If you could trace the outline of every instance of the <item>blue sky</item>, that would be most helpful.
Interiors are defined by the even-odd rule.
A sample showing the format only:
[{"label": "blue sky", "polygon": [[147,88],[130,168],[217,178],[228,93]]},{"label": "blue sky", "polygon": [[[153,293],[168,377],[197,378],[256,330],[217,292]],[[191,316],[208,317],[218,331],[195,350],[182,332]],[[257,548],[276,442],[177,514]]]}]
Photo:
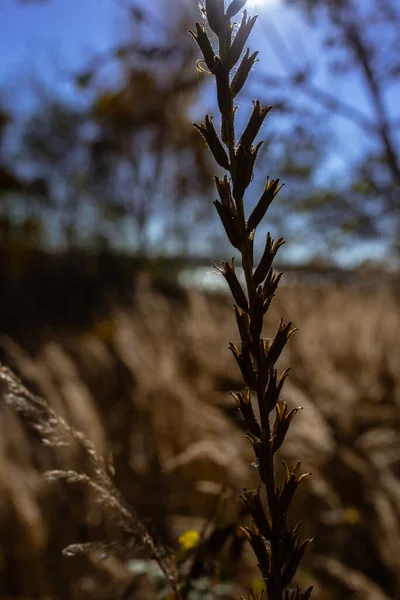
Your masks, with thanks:
[{"label": "blue sky", "polygon": [[78,65],[87,51],[95,49],[99,50],[109,47],[112,41],[115,18],[118,11],[112,0],[54,0],[25,2],[16,0],[2,0],[0,4],[0,75],[9,74],[11,68],[21,69],[22,65],[26,67],[43,65],[45,61],[50,62],[49,52],[54,50],[72,63]]},{"label": "blue sky", "polygon": [[[50,82],[62,92],[70,93],[70,86],[68,74],[80,68],[87,58],[110,47],[116,38],[116,26],[119,15],[113,0],[50,0],[24,3],[17,0],[0,0],[0,86],[8,94],[17,88],[21,89],[28,78],[33,77]],[[61,75],[65,71],[65,81]]]},{"label": "blue sky", "polygon": [[[124,33],[126,13],[119,5],[119,0],[40,0],[29,2],[14,0],[0,0],[0,94],[5,95],[5,100],[15,105],[15,96],[19,101],[23,96],[21,90],[30,78],[36,78],[49,83],[66,96],[73,94],[70,75],[84,66],[89,58],[110,48]],[[265,69],[270,72],[284,72],[265,35],[266,29],[270,23],[276,32],[281,32],[291,47],[293,57],[300,50],[313,62],[319,46],[319,36],[281,5],[280,0],[270,0],[265,4],[260,4],[257,10],[260,15],[253,41],[260,49],[260,62],[257,69]],[[318,85],[346,97],[346,101],[368,114],[370,109],[367,97],[361,92],[357,75],[335,83],[327,78],[327,73],[322,69],[316,73]],[[335,123],[335,130],[342,141],[342,147],[338,149],[336,159],[338,168],[343,168],[344,156],[348,151],[352,155],[357,155],[362,143],[359,132],[345,120],[339,119]],[[148,5],[154,12],[160,0],[152,0]],[[186,3],[195,0],[179,0]]]}]

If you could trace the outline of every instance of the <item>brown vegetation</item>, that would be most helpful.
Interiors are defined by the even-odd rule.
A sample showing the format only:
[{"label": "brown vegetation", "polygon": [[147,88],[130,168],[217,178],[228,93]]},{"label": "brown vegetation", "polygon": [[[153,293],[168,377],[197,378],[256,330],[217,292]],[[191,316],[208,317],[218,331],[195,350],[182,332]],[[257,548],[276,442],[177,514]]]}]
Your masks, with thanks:
[{"label": "brown vegetation", "polygon": [[[235,340],[234,316],[226,299],[170,288],[166,295],[150,279],[143,275],[137,283],[132,308],[114,308],[108,316],[73,334],[55,330],[41,336],[26,334],[25,342],[2,336],[2,361],[17,371],[28,385],[49,401],[55,411],[89,436],[101,454],[114,453],[117,486],[148,527],[167,545],[187,528],[198,528],[211,509],[215,495],[221,494],[220,481],[226,481],[226,523],[236,519],[240,505],[237,499],[245,482],[252,486],[251,456],[228,391],[241,386],[225,340]],[[306,533],[315,537],[312,556],[307,558],[299,581],[314,579],[318,599],[361,598],[376,600],[395,598],[400,594],[399,535],[400,412],[398,385],[400,316],[396,294],[388,289],[366,290],[295,286],[279,294],[270,311],[271,323],[289,314],[301,326],[281,362],[294,367],[283,398],[292,406],[304,406],[308,415],[294,423],[286,440],[285,457],[292,460],[302,455],[304,468],[314,472],[294,515],[307,521]],[[69,543],[116,539],[115,525],[103,516],[89,490],[44,482],[39,472],[59,468],[82,470],[82,458],[77,450],[44,448],[10,408],[1,403],[1,597],[112,598],[133,578],[125,567],[123,554],[100,561],[94,549],[86,559],[62,557],[61,550]],[[242,568],[237,569],[237,581],[246,587],[256,575],[245,556]]]}]

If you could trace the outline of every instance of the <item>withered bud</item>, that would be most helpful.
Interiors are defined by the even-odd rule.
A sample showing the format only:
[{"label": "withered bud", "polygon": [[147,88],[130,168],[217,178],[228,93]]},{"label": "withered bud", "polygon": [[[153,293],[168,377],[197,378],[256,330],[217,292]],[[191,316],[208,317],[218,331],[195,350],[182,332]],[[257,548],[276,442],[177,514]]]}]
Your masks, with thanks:
[{"label": "withered bud", "polygon": [[265,298],[264,305],[264,315],[268,311],[269,307],[274,296],[280,280],[284,273],[274,274],[272,267],[268,273],[263,286],[263,293]]},{"label": "withered bud", "polygon": [[247,125],[240,139],[239,144],[248,147],[253,143],[259,131],[264,120],[273,107],[271,106],[264,106],[263,108],[258,100],[255,102],[253,102],[253,110]]},{"label": "withered bud", "polygon": [[259,263],[254,273],[253,280],[256,286],[257,285],[261,284],[267,276],[272,265],[274,259],[276,255],[279,248],[285,243],[283,238],[279,238],[276,242],[272,239],[269,232],[268,232],[264,251]]},{"label": "withered bud", "polygon": [[249,48],[247,48],[246,52],[232,80],[231,85],[231,94],[233,98],[238,94],[244,85],[251,70],[256,61],[256,58],[259,52],[257,51],[249,56]]},{"label": "withered bud", "polygon": [[217,200],[215,200],[214,205],[217,211],[221,221],[223,225],[228,238],[230,242],[235,248],[240,249],[241,245],[241,235],[236,223],[235,217],[227,207]]},{"label": "withered bud", "polygon": [[200,132],[206,141],[217,163],[222,167],[227,170],[231,169],[230,168],[228,157],[217,134],[213,124],[212,118],[207,114],[204,123],[198,124],[194,123],[194,127]]},{"label": "withered bud", "polygon": [[258,566],[264,578],[267,579],[269,574],[269,570],[270,558],[268,550],[265,541],[254,524],[251,528],[243,528],[247,538],[248,539],[259,562]]},{"label": "withered bud", "polygon": [[299,412],[300,408],[295,408],[289,411],[287,405],[283,402],[278,402],[276,406],[276,416],[273,429],[272,440],[272,451],[274,454],[278,451],[284,440],[290,425],[295,416]]},{"label": "withered bud", "polygon": [[215,184],[221,200],[221,203],[231,212],[232,216],[236,216],[236,208],[232,197],[230,185],[227,177],[225,174],[224,179],[220,179],[217,177],[215,177]]},{"label": "withered bud", "polygon": [[251,390],[247,389],[242,392],[236,393],[231,392],[239,407],[246,425],[247,429],[256,436],[259,437],[261,434],[260,426],[258,422],[251,403],[250,395],[250,391]]},{"label": "withered bud", "polygon": [[259,142],[255,147],[247,148],[241,145],[239,145],[236,155],[236,175],[233,184],[233,195],[236,200],[242,199],[245,191],[252,179],[254,166],[258,152],[263,142]]},{"label": "withered bud", "polygon": [[252,364],[250,355],[247,349],[242,345],[242,349],[241,353],[234,343],[230,343],[229,348],[232,352],[241,372],[243,379],[245,383],[249,388],[254,390],[257,384],[257,378]]},{"label": "withered bud", "polygon": [[306,473],[298,476],[298,471],[300,467],[300,461],[298,461],[291,474],[289,471],[288,465],[284,461],[284,465],[286,469],[286,479],[278,498],[278,506],[281,514],[285,514],[294,496],[296,490],[301,481],[312,473]]},{"label": "withered bud", "polygon": [[278,359],[286,343],[290,336],[294,333],[295,329],[291,330],[291,321],[285,324],[281,318],[279,327],[272,342],[270,346],[267,354],[264,360],[264,364],[267,371],[272,368],[272,367]]},{"label": "withered bud", "polygon": [[284,370],[278,380],[276,369],[270,371],[269,375],[268,382],[265,392],[264,399],[264,403],[266,411],[266,414],[269,414],[275,407],[279,399],[283,385],[287,376],[289,375],[290,369],[288,368]]},{"label": "withered bud", "polygon": [[219,269],[222,274],[225,278],[230,288],[233,297],[238,306],[243,310],[247,312],[249,308],[247,299],[242,287],[239,282],[236,275],[234,262],[234,258],[232,258],[232,263],[226,262],[228,261],[223,261],[223,268]]},{"label": "withered bud", "polygon": [[228,51],[228,54],[226,62],[229,70],[236,64],[239,59],[242,52],[246,44],[247,40],[256,21],[258,17],[256,16],[247,19],[247,11],[244,9],[241,23],[234,39]]},{"label": "withered bud", "polygon": [[260,492],[261,486],[258,486],[257,493],[252,492],[244,489],[244,494],[242,498],[248,507],[252,516],[254,522],[257,523],[257,526],[260,532],[265,538],[265,539],[269,540],[272,534],[272,530],[271,525],[267,517],[266,517],[264,509],[263,509],[260,497]]},{"label": "withered bud", "polygon": [[[301,542],[297,539],[296,539],[290,560],[286,564],[283,570],[282,575],[282,582],[284,586],[287,586],[292,580],[296,572],[300,562],[306,551],[308,547],[313,540],[312,539],[308,539]],[[310,593],[304,597],[308,598],[311,592],[310,587],[306,594],[310,589]]]},{"label": "withered bud", "polygon": [[277,194],[283,186],[283,184],[279,186],[279,179],[269,181],[267,177],[267,182],[264,191],[259,200],[257,204],[253,210],[249,218],[247,223],[247,227],[248,231],[252,231],[257,227],[264,217],[270,205]]},{"label": "withered bud", "polygon": [[197,21],[196,23],[196,33],[190,30],[189,31],[198,45],[203,55],[206,64],[210,72],[214,73],[215,52],[212,47],[211,43],[205,30]]}]

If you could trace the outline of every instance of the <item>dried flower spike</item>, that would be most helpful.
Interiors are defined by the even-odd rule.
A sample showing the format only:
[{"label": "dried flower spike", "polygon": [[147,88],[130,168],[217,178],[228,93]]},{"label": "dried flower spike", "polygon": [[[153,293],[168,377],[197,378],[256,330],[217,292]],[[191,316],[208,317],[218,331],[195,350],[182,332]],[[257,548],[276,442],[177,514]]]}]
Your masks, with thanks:
[{"label": "dried flower spike", "polygon": [[[216,178],[216,186],[220,199],[214,203],[230,243],[240,252],[246,285],[244,290],[236,274],[234,261],[224,262],[221,271],[227,282],[235,302],[234,307],[241,343],[229,345],[244,380],[244,390],[233,395],[241,411],[256,458],[255,463],[262,483],[256,493],[245,489],[243,499],[251,513],[253,525],[243,530],[257,557],[258,566],[265,583],[265,590],[257,599],[274,600],[309,600],[312,587],[303,592],[289,589],[300,562],[311,540],[301,540],[299,536],[300,524],[289,527],[287,514],[298,485],[308,474],[299,475],[300,461],[291,471],[285,463],[286,477],[281,489],[277,486],[275,474],[275,455],[284,441],[291,423],[299,409],[289,409],[280,396],[288,369],[279,376],[275,365],[292,333],[291,323],[281,323],[272,341],[262,338],[263,322],[282,275],[274,273],[272,265],[279,248],[285,241],[281,238],[275,241],[267,234],[264,251],[258,264],[254,265],[253,247],[256,230],[264,218],[271,203],[282,187],[277,179],[267,180],[265,189],[247,221],[244,206],[244,195],[253,178],[254,168],[262,141],[255,144],[255,139],[272,106],[262,107],[258,101],[254,102],[252,113],[238,143],[236,139],[234,99],[243,87],[259,53],[246,50],[234,76],[230,72],[240,59],[257,17],[248,18],[247,11],[243,10],[241,22],[233,39],[231,18],[246,6],[246,0],[233,0],[225,11],[224,0],[206,0],[204,14],[211,29],[218,37],[218,53],[214,50],[204,29],[196,23],[197,34],[192,34],[200,48],[209,71],[216,79],[217,100],[221,116],[221,129],[219,137],[211,118],[207,116],[204,123],[196,126],[206,140],[217,163],[230,174],[222,179]],[[249,600],[256,600],[257,596],[251,590]],[[259,419],[254,408],[254,401],[258,404]]]}]

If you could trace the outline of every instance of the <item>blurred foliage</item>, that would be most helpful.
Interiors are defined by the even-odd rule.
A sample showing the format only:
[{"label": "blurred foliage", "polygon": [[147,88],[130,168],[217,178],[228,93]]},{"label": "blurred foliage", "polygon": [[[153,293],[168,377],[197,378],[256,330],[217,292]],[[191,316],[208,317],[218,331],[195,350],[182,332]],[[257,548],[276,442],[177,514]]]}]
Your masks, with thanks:
[{"label": "blurred foliage", "polygon": [[[85,262],[78,256],[78,267],[57,263],[42,281],[32,269],[25,273],[23,323],[3,317],[2,360],[18,371],[33,391],[47,395],[52,407],[76,428],[87,433],[105,457],[112,449],[119,488],[125,500],[168,548],[180,553],[179,535],[194,529],[200,532],[211,515],[207,571],[201,569],[198,580],[216,573],[220,584],[235,582],[241,586],[227,598],[243,598],[250,583],[258,593],[260,583],[247,544],[237,559],[237,538],[226,536],[240,518],[242,485],[254,489],[256,471],[248,466],[254,458],[227,389],[238,388],[240,379],[225,342],[236,326],[226,298],[201,296],[197,291],[171,293],[143,274],[135,279],[135,290],[125,305],[116,299],[108,311],[98,305],[104,301],[104,272],[94,278],[92,266],[77,280],[77,271]],[[308,521],[306,533],[316,538],[297,583],[303,585],[314,579],[318,600],[393,600],[400,597],[400,415],[399,402],[400,318],[397,276],[379,290],[382,273],[377,268],[364,278],[352,272],[347,285],[326,284],[326,277],[291,286],[271,306],[272,320],[292,314],[295,324],[302,324],[281,366],[294,365],[285,395],[289,406],[303,406],[308,415],[294,424],[283,459],[292,465],[300,453],[304,458],[304,468],[313,472],[291,517]],[[0,597],[55,598],[62,600],[109,600],[124,597],[121,591],[135,586],[128,598],[157,600],[147,582],[132,570],[151,570],[151,563],[139,547],[131,545],[105,559],[99,551],[87,556],[65,558],[60,550],[71,543],[115,540],[115,528],[93,502],[91,490],[43,484],[40,471],[57,468],[85,471],[83,456],[67,446],[44,448],[1,402],[1,478]],[[69,308],[65,298],[76,301],[76,311],[87,311],[83,323],[74,329],[66,319]],[[107,336],[95,324],[88,328],[88,320],[93,314],[97,322],[109,320]],[[51,321],[51,301],[62,317],[63,323]],[[226,491],[221,498],[221,480],[226,482]],[[46,291],[45,281],[50,281],[55,289]],[[127,264],[124,282],[133,268]],[[195,556],[203,544],[193,546]],[[115,274],[117,261],[110,270]]]},{"label": "blurred foliage", "polygon": [[[39,95],[35,111],[23,127],[6,108],[0,113],[0,240],[7,245],[12,240],[27,240],[23,227],[36,232],[36,244],[59,243],[72,247],[79,245],[134,247],[138,253],[207,253],[211,244],[220,248],[222,243],[211,206],[213,184],[207,149],[190,123],[199,102],[207,102],[207,77],[192,68],[198,52],[186,32],[187,24],[197,17],[195,3],[144,5],[134,2],[125,3],[131,35],[118,41],[113,49],[90,60],[73,76],[77,101],[72,103],[47,91]],[[263,165],[267,154],[268,172],[255,172],[261,190],[268,173],[276,172],[286,183],[279,206],[271,208],[270,225],[303,247],[311,247],[309,233],[312,228],[314,253],[329,255],[352,238],[365,243],[377,241],[398,253],[400,193],[400,116],[392,109],[400,83],[400,11],[396,0],[372,0],[368,4],[347,0],[286,0],[286,10],[293,11],[320,41],[319,51],[303,49],[298,38],[289,36],[269,22],[267,43],[281,65],[281,71],[268,72],[268,63],[252,81],[263,101],[276,107],[268,121],[266,141],[260,154]],[[358,80],[359,92],[371,110],[365,112],[346,92],[349,80]],[[243,120],[253,93],[239,100],[237,119]],[[12,154],[8,140],[18,136],[19,149]],[[332,156],[344,165],[330,169]],[[323,72],[329,85],[321,87],[319,74]],[[337,125],[347,120],[349,130]],[[249,209],[256,201],[248,197]]]},{"label": "blurred foliage", "polygon": [[[187,39],[183,45],[179,40],[165,41],[160,30],[159,43],[151,42],[141,28],[144,18],[143,12],[131,11],[130,16],[133,41],[116,47],[107,55],[93,61],[74,77],[78,101],[72,103],[40,88],[35,109],[20,129],[18,150],[12,154],[6,140],[19,134],[8,112],[2,113],[0,134],[5,138],[3,157],[0,161],[0,212],[3,224],[1,240],[6,246],[11,241],[7,232],[34,220],[43,225],[37,231],[36,245],[60,243],[70,248],[82,245],[116,244],[133,247],[140,254],[154,251],[187,251],[192,231],[209,219],[213,206],[203,198],[210,193],[213,182],[208,166],[208,153],[192,127],[190,111],[203,80],[192,68],[195,50]],[[103,72],[108,69],[115,73],[118,84],[104,85]],[[184,31],[186,16],[182,10],[177,27]]]},{"label": "blurred foliage", "polygon": [[[303,172],[308,179],[307,189],[294,189],[296,203],[292,196],[286,200],[286,215],[293,214],[293,209],[302,216],[310,229],[316,227],[321,239],[331,242],[339,235],[344,244],[344,234],[363,241],[380,240],[392,249],[396,247],[400,225],[400,113],[393,108],[399,95],[400,75],[400,8],[397,0],[373,0],[367,3],[345,0],[286,0],[287,6],[318,35],[319,48],[310,53],[306,43],[302,45],[298,37],[289,39],[270,23],[267,42],[279,61],[283,74],[263,73],[258,82],[267,102],[283,106],[291,121],[286,136],[292,143],[292,152],[300,152],[309,168]],[[343,163],[340,176],[321,178],[321,173],[333,152]],[[296,130],[301,123],[314,142],[313,151],[305,159]],[[355,89],[360,99],[345,92],[350,89]],[[321,83],[320,73],[325,73],[325,87]],[[348,124],[348,130],[339,125],[345,120]]]}]

